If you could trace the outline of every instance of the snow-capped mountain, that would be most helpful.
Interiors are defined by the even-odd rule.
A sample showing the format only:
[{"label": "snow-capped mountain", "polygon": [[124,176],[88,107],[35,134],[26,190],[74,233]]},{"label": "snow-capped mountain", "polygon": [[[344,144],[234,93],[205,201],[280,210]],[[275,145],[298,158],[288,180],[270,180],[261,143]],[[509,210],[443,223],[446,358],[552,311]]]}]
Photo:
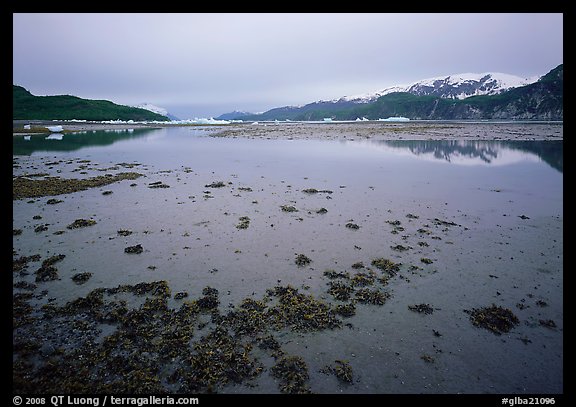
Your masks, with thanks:
[{"label": "snow-capped mountain", "polygon": [[[226,114],[228,119],[237,119],[259,121],[268,120],[321,121],[327,118],[335,120],[353,120],[364,117],[370,120],[391,117],[405,117],[415,120],[519,119],[526,120],[563,120],[563,65],[561,64],[541,77],[524,78],[502,73],[465,73],[432,78],[421,80],[408,85],[399,85],[386,88],[381,91],[329,100],[321,100],[301,106],[288,106],[273,108],[260,114],[247,115],[243,113],[238,118],[238,112]],[[473,98],[476,94],[484,98]]]},{"label": "snow-capped mountain", "polygon": [[171,114],[164,108],[146,102],[138,105],[132,106],[134,107],[141,108],[170,118],[172,120],[181,120],[175,116]]},{"label": "snow-capped mountain", "polygon": [[420,96],[430,95],[444,98],[455,99],[464,99],[471,96],[480,95],[494,95],[513,88],[527,85],[536,82],[540,77],[523,78],[509,74],[493,72],[486,73],[463,73],[425,79],[418,81],[408,85],[398,85],[386,88],[377,92],[351,96],[345,96],[341,98],[332,100],[332,102],[344,102],[349,101],[357,103],[366,103],[371,102],[384,95],[395,92],[406,92]]}]

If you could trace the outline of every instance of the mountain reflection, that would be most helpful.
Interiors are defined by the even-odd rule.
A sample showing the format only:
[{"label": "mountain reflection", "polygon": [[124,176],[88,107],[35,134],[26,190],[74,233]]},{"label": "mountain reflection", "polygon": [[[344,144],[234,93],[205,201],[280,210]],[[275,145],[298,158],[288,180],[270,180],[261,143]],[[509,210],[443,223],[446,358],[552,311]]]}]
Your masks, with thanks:
[{"label": "mountain reflection", "polygon": [[92,131],[63,134],[58,133],[57,136],[44,134],[35,134],[28,136],[17,136],[13,137],[13,155],[30,155],[37,151],[48,151],[61,152],[74,151],[93,146],[106,146],[122,140],[135,139],[145,137],[158,130],[145,128],[143,129],[130,129],[99,131]]},{"label": "mountain reflection", "polygon": [[563,146],[562,141],[480,141],[452,140],[396,140],[394,141],[375,141],[375,143],[398,149],[406,150],[416,155],[425,155],[449,162],[463,162],[475,160],[480,160],[488,165],[494,163],[507,152],[518,152],[537,157],[558,171],[563,173]]}]

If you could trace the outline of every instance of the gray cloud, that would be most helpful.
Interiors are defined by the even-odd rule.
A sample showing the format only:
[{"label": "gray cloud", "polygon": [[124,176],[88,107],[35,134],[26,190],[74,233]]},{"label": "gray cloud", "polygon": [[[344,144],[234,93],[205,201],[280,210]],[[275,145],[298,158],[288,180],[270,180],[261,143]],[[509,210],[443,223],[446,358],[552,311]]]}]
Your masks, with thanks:
[{"label": "gray cloud", "polygon": [[378,90],[392,85],[409,83],[420,79],[453,73],[497,71],[525,77],[543,74],[563,62],[563,14],[534,13],[508,14],[355,14],[74,14],[13,14],[13,82],[25,87],[35,94],[71,94],[87,98],[112,100],[117,103],[134,104],[145,101],[174,109],[183,117],[218,115],[229,110],[263,110],[282,105],[297,104]]}]

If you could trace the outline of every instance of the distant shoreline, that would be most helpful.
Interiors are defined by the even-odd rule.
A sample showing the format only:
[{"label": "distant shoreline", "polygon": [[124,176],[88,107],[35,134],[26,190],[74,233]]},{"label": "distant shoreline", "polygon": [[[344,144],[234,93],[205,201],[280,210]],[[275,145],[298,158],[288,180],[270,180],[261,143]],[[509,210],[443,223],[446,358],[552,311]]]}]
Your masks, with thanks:
[{"label": "distant shoreline", "polygon": [[[47,128],[47,126],[51,126],[60,125],[64,128],[63,133],[70,133],[82,131],[114,130],[115,129],[121,130],[125,129],[146,128],[158,128],[163,126],[157,124],[129,123],[116,124],[96,122],[81,122],[59,121],[33,120],[13,120],[13,136],[30,135],[42,133],[50,134],[51,132]],[[25,129],[24,125],[30,125],[30,129]]]},{"label": "distant shoreline", "polygon": [[[50,133],[46,126],[62,125],[64,134],[85,131],[120,130],[144,128],[162,128],[178,126],[200,127],[212,130],[214,137],[231,137],[277,139],[337,139],[360,140],[365,139],[388,140],[551,140],[563,141],[563,122],[551,121],[424,121],[417,120],[402,122],[368,121],[324,122],[252,122],[221,124],[210,124],[131,123],[124,122],[116,123],[29,120],[13,120],[13,136],[17,136]],[[30,129],[25,129],[24,125],[30,125]]]}]

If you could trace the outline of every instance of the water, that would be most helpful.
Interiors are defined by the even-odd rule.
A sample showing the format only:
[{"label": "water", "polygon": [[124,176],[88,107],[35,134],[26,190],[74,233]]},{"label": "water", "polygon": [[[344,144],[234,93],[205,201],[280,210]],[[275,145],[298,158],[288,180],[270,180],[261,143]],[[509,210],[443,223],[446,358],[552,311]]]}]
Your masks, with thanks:
[{"label": "water", "polygon": [[44,135],[32,135],[28,141],[21,137],[14,137],[13,154],[20,155],[87,158],[99,162],[140,162],[164,170],[188,167],[201,172],[216,170],[223,175],[240,174],[248,181],[264,176],[280,180],[315,178],[332,187],[344,184],[387,188],[395,194],[418,199],[448,201],[464,209],[480,210],[500,203],[494,199],[494,194],[482,194],[483,191],[496,190],[520,195],[527,211],[543,214],[557,214],[562,212],[563,146],[561,141],[334,141],[308,140],[253,140],[209,137],[210,130],[182,127],[173,128],[112,131],[101,131],[64,135],[61,140],[49,139]]},{"label": "water", "polygon": [[[328,302],[334,300],[327,292],[326,269],[356,273],[350,266],[360,261],[369,268],[372,259],[384,257],[403,264],[402,276],[384,288],[392,297],[382,306],[358,304],[356,315],[344,320],[352,327],[304,334],[288,332],[273,333],[287,353],[302,356],[309,366],[311,391],[322,393],[562,393],[563,145],[555,141],[372,141],[274,140],[210,137],[211,130],[185,127],[63,135],[61,140],[33,134],[29,139],[14,137],[15,175],[47,172],[64,177],[81,177],[128,171],[120,163],[140,164],[130,170],[145,174],[130,188],[131,180],[61,196],[62,204],[46,205],[46,198],[13,202],[14,228],[24,232],[14,238],[14,249],[21,255],[64,253],[67,257],[58,265],[61,279],[41,284],[55,303],[62,305],[95,289],[162,279],[168,281],[173,293],[184,290],[197,299],[206,285],[219,289],[222,311],[246,298],[262,299],[270,287],[289,284]],[[510,333],[500,336],[473,326],[464,311],[494,303],[513,310],[522,323]],[[336,360],[348,360],[355,373],[356,381],[349,386],[319,371]],[[256,380],[257,387],[225,386],[220,392],[278,392],[277,384],[266,371]],[[78,217],[97,220],[95,226],[68,232],[65,227]],[[410,311],[407,306],[429,302],[436,311],[426,317]],[[71,275],[88,270],[94,274],[84,285],[71,284]],[[145,248],[142,255],[125,255],[123,248],[139,243]],[[294,259],[299,252],[313,259],[308,267],[296,267]],[[236,228],[242,216],[251,218],[248,229]],[[147,188],[158,180],[171,187],[164,189]],[[540,320],[555,320],[554,330],[540,325]],[[135,233],[126,237],[117,236],[118,229],[130,229]],[[299,212],[283,213],[281,205],[295,206]],[[37,224],[49,224],[46,232],[34,233]],[[327,191],[311,195],[301,192],[308,188]],[[224,188],[208,187],[215,180],[225,182]],[[360,226],[356,231],[345,227],[348,222]],[[408,248],[403,253],[393,248],[399,245]],[[269,369],[273,361],[262,356]],[[47,299],[36,300],[40,307]]]}]

